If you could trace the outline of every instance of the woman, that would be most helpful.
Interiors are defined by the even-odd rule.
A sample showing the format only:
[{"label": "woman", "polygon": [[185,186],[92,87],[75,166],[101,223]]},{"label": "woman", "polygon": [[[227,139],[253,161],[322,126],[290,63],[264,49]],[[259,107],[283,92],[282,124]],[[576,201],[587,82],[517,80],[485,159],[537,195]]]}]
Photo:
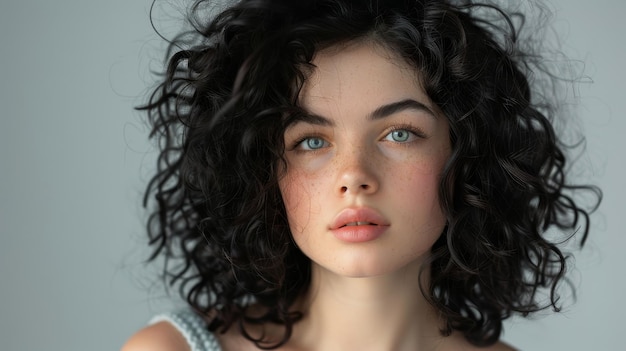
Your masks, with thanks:
[{"label": "woman", "polygon": [[[148,229],[155,251],[152,257],[166,257],[165,274],[171,284],[178,284],[191,309],[162,315],[131,338],[123,350],[434,350],[513,349],[500,341],[503,320],[515,312],[525,314],[551,306],[558,309],[556,288],[565,271],[565,257],[560,248],[544,236],[546,231],[556,227],[568,237],[582,225],[582,242],[588,234],[588,211],[571,198],[574,188],[599,193],[595,187],[568,184],[565,175],[565,153],[553,129],[551,101],[539,101],[537,88],[528,80],[538,57],[521,51],[513,20],[498,8],[464,2],[398,0],[332,1],[242,0],[206,21],[205,1],[195,2],[190,16],[195,29],[171,44],[173,53],[164,79],[146,106],[161,148],[158,171],[148,187],[146,200],[155,199]],[[542,287],[551,293],[548,306],[535,301]],[[495,13],[501,21],[485,18]]]}]

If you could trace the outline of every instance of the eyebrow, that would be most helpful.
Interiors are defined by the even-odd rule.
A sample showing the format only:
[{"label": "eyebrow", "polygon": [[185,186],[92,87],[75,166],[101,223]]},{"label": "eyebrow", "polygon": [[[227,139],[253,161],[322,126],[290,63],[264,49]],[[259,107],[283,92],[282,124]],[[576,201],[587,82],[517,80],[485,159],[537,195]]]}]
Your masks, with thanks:
[{"label": "eyebrow", "polygon": [[414,110],[418,111],[425,112],[431,116],[431,117],[436,118],[436,115],[429,107],[422,103],[412,99],[403,100],[384,105],[379,107],[375,110],[368,116],[368,120],[376,120],[384,118],[404,110]]},{"label": "eyebrow", "polygon": [[[429,107],[422,103],[412,99],[405,99],[399,101],[383,105],[377,108],[367,116],[367,120],[379,120],[404,110],[414,110],[424,112],[434,118],[438,117]],[[300,115],[290,124],[292,125],[299,122],[303,122],[315,125],[326,126],[333,126],[336,124],[331,120],[317,114],[305,113]]]}]

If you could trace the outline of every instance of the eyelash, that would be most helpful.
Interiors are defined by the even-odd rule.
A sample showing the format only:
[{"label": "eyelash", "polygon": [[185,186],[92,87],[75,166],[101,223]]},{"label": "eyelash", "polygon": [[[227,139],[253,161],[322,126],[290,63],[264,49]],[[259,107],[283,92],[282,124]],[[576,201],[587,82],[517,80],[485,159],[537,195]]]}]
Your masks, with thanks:
[{"label": "eyelash", "polygon": [[409,124],[403,124],[399,125],[396,125],[392,127],[386,132],[385,137],[387,137],[387,136],[395,131],[405,130],[419,138],[426,138],[426,135],[421,129]]}]

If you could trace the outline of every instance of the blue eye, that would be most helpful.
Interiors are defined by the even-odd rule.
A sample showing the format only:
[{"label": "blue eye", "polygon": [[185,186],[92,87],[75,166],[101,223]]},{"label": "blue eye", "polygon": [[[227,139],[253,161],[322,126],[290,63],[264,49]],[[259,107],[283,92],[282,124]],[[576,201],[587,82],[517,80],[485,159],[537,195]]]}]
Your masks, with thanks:
[{"label": "blue eye", "polygon": [[328,143],[324,140],[320,138],[316,137],[312,137],[304,139],[300,142],[299,146],[304,150],[317,150],[328,146]]},{"label": "blue eye", "polygon": [[385,139],[390,140],[397,142],[406,142],[410,140],[412,135],[411,134],[413,133],[405,129],[398,129],[391,132],[387,135]]}]

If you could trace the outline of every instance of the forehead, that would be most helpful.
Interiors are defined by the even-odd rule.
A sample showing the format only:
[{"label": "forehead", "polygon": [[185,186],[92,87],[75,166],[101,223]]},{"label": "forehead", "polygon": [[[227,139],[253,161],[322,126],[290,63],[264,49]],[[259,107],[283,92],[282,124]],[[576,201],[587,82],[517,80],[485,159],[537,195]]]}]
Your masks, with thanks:
[{"label": "forehead", "polygon": [[[379,69],[386,68],[388,74],[390,69],[395,71],[400,70],[405,74],[418,78],[418,70],[401,57],[394,51],[389,48],[370,39],[361,39],[359,40],[337,44],[323,49],[316,52],[311,63],[314,65],[313,76],[319,76],[331,70],[330,74],[336,74],[338,69],[342,69],[351,68],[355,70],[369,70],[374,72],[374,69]],[[379,73],[385,73],[385,71],[379,71]],[[419,83],[418,79],[414,82]]]},{"label": "forehead", "polygon": [[344,44],[340,44],[318,51],[312,61],[314,67],[302,87],[298,100],[300,106],[306,109],[313,110],[324,104],[344,104],[350,102],[361,105],[374,104],[382,104],[403,99],[414,99],[431,105],[430,100],[422,88],[419,71],[386,47],[371,41],[360,41]]}]

